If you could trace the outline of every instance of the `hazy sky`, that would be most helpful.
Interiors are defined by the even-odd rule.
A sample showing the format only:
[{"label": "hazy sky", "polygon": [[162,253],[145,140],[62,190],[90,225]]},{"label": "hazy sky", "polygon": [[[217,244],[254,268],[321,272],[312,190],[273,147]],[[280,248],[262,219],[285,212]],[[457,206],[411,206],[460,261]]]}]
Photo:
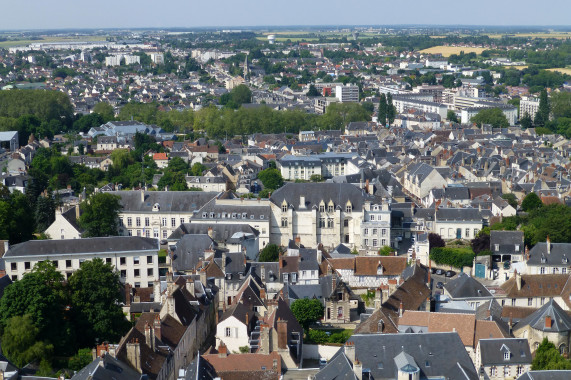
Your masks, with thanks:
[{"label": "hazy sky", "polygon": [[394,0],[390,1],[382,0],[287,0],[283,1],[261,0],[228,0],[206,1],[184,0],[58,0],[54,1],[36,0],[1,0],[0,5],[0,30],[13,29],[107,28],[136,27],[190,27],[213,26],[304,25],[347,25],[366,24],[383,25],[392,24],[517,25],[571,25],[571,0]]}]

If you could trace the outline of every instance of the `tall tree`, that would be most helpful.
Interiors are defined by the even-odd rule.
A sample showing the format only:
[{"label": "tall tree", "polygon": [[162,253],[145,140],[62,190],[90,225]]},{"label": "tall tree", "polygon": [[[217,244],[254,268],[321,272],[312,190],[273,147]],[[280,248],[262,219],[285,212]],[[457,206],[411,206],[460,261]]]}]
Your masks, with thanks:
[{"label": "tall tree", "polygon": [[526,129],[531,127],[533,123],[531,116],[526,112],[521,118],[520,120],[520,124],[522,128]]},{"label": "tall tree", "polygon": [[283,179],[279,170],[277,169],[270,168],[263,170],[258,173],[258,177],[266,189],[270,189],[273,190],[277,189],[283,185]]},{"label": "tall tree", "polygon": [[540,94],[539,108],[535,116],[534,122],[536,127],[544,127],[549,120],[549,116],[551,111],[551,109],[547,92],[544,88]]},{"label": "tall tree", "polygon": [[83,212],[80,218],[79,223],[84,230],[83,237],[95,237],[114,236],[118,235],[119,219],[118,214],[122,207],[120,203],[120,197],[107,193],[98,193],[93,195],[87,200],[83,202],[80,206]]},{"label": "tall tree", "polygon": [[130,325],[126,319],[119,305],[122,300],[118,275],[110,264],[104,263],[100,258],[89,261],[85,261],[69,280],[69,289],[71,296],[71,308],[72,318],[76,331],[82,331],[78,337],[77,342],[80,347],[92,347],[98,338],[100,342],[105,340],[112,341],[118,341],[122,335],[128,331]]},{"label": "tall tree", "polygon": [[378,123],[384,126],[386,125],[387,117],[387,103],[386,96],[383,92],[380,96],[379,108],[378,113]]},{"label": "tall tree", "polygon": [[487,108],[480,111],[474,116],[472,117],[470,121],[478,125],[483,124],[491,124],[494,128],[503,127],[509,127],[509,122],[504,114],[501,109],[497,108]]},{"label": "tall tree", "polygon": [[42,232],[44,231],[54,222],[55,218],[56,203],[52,197],[51,193],[48,193],[47,196],[39,196],[36,203],[35,215],[37,231]]},{"label": "tall tree", "polygon": [[274,244],[268,244],[261,250],[259,256],[258,261],[263,262],[277,262],[279,258],[279,255],[280,251],[278,245]]},{"label": "tall tree", "polygon": [[523,200],[521,206],[522,210],[527,212],[540,208],[543,204],[541,200],[538,195],[532,192],[531,191]]},{"label": "tall tree", "polygon": [[294,301],[291,305],[291,310],[293,314],[301,325],[306,329],[308,328],[310,324],[322,318],[323,318],[323,314],[324,308],[322,304],[319,300],[314,298],[315,299],[298,299]]},{"label": "tall tree", "polygon": [[321,95],[317,89],[314,84],[311,84],[307,93],[306,92],[306,96],[311,97],[321,96]]},{"label": "tall tree", "polygon": [[38,340],[39,330],[33,323],[30,315],[14,316],[7,321],[2,338],[2,349],[4,354],[15,364],[19,367],[23,367],[33,361],[38,361],[50,357],[53,350],[53,345]]},{"label": "tall tree", "polygon": [[387,117],[388,123],[392,125],[395,119],[396,115],[396,109],[393,104],[392,95],[393,94],[389,93],[387,95]]}]

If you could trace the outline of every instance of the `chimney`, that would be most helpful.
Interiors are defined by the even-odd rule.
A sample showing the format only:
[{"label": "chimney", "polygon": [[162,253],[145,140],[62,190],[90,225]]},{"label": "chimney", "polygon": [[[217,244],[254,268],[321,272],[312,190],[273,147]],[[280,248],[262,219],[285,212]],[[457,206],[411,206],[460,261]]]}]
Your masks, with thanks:
[{"label": "chimney", "polygon": [[283,270],[283,255],[280,251],[279,256],[279,263],[280,273],[282,268]]},{"label": "chimney", "polygon": [[174,299],[170,293],[167,297],[166,303],[167,309],[167,314],[174,316],[175,310]]},{"label": "chimney", "polygon": [[201,269],[199,273],[200,277],[200,281],[203,285],[205,288],[207,285],[207,276],[206,271],[205,269]]},{"label": "chimney", "polygon": [[194,280],[191,278],[187,280],[186,284],[186,288],[189,293],[194,296],[195,294]]},{"label": "chimney", "polygon": [[345,345],[345,354],[349,360],[353,363],[355,362],[355,349],[354,342],[347,342]]},{"label": "chimney", "polygon": [[301,240],[299,235],[296,235],[295,240],[296,245],[299,246],[300,246],[301,243],[300,242]]},{"label": "chimney", "polygon": [[141,202],[144,202],[145,200],[145,193],[144,189],[142,189],[140,190],[141,198]]},{"label": "chimney", "polygon": [[306,207],[305,196],[300,196],[300,209],[305,209]]},{"label": "chimney", "polygon": [[221,342],[218,348],[218,355],[220,358],[224,358],[228,356],[227,348],[223,341]]},{"label": "chimney", "polygon": [[270,352],[271,345],[270,338],[270,329],[269,325],[263,323],[260,327],[260,345],[258,353],[268,355]]},{"label": "chimney", "polygon": [[404,310],[403,302],[401,300],[399,307],[399,317],[402,317],[403,316]]},{"label": "chimney", "polygon": [[154,302],[161,302],[160,281],[158,280],[154,280],[153,283],[153,288]]},{"label": "chimney", "polygon": [[369,179],[367,179],[365,183],[365,191],[368,195],[369,191]]},{"label": "chimney", "polygon": [[161,328],[161,323],[160,316],[158,313],[155,317],[153,325],[154,335],[156,338],[156,339],[160,340],[162,339]]},{"label": "chimney", "polygon": [[382,304],[382,292],[380,288],[377,288],[375,291],[375,295],[374,306],[375,310],[380,309]]},{"label": "chimney", "polygon": [[78,203],[76,206],[75,204],[75,210],[76,220],[79,221],[80,215],[80,207]]},{"label": "chimney", "polygon": [[332,277],[332,291],[335,291],[337,286],[337,278],[335,274],[333,272]]},{"label": "chimney", "polygon": [[212,227],[208,227],[208,236],[212,239],[214,240],[214,234],[213,229]]},{"label": "chimney", "polygon": [[546,246],[547,254],[550,254],[551,242],[549,236],[550,235],[547,235],[546,242]]},{"label": "chimney", "polygon": [[262,300],[266,300],[266,290],[264,288],[260,288],[260,297]]},{"label": "chimney", "polygon": [[4,253],[6,253],[9,249],[10,247],[9,242],[10,241],[6,240],[4,242]]},{"label": "chimney", "polygon": [[224,273],[225,273],[227,257],[226,256],[226,252],[222,252],[222,268],[221,268]]},{"label": "chimney", "polygon": [[521,274],[517,272],[517,269],[514,269],[514,273],[517,286],[518,291],[520,291],[522,287],[521,278]]},{"label": "chimney", "polygon": [[127,343],[127,359],[131,366],[135,368],[139,373],[142,373],[141,358],[141,353],[140,344],[137,338],[129,343]]},{"label": "chimney", "polygon": [[145,338],[147,346],[149,346],[153,352],[154,350],[154,332],[150,325],[148,324],[149,323],[145,324]]},{"label": "chimney", "polygon": [[512,313],[510,313],[510,315],[508,323],[509,332],[510,336],[512,334],[513,326],[513,322]]},{"label": "chimney", "polygon": [[288,347],[287,342],[288,344],[287,333],[287,321],[280,319],[279,318],[277,322],[278,344],[278,348],[281,349],[287,349]]},{"label": "chimney", "polygon": [[247,328],[248,329],[250,321],[249,317],[249,313],[247,312],[246,311],[245,318],[245,324]]},{"label": "chimney", "polygon": [[358,380],[362,380],[362,365],[361,363],[357,358],[353,364],[353,370],[355,375]]},{"label": "chimney", "polygon": [[260,268],[261,274],[261,280],[264,281],[265,281],[265,266],[263,265],[261,265],[261,270]]},{"label": "chimney", "polygon": [[167,285],[167,291],[168,295],[172,295],[173,291],[174,293],[174,288],[173,273],[170,271],[168,271],[166,275]]},{"label": "chimney", "polygon": [[550,316],[546,316],[545,319],[545,328],[551,328],[552,326],[552,320]]}]

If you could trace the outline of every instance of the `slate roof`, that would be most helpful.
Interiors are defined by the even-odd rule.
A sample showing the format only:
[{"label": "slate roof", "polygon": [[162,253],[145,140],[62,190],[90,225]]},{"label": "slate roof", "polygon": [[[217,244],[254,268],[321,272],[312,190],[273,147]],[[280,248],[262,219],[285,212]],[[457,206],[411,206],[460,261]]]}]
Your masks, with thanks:
[{"label": "slate roof", "polygon": [[305,197],[305,209],[310,211],[314,207],[318,207],[322,199],[327,206],[330,200],[334,203],[335,207],[340,207],[343,212],[348,201],[350,201],[352,206],[353,212],[358,212],[362,210],[363,204],[366,197],[363,192],[352,184],[342,183],[287,183],[271,195],[270,200],[280,208],[284,200],[296,210],[300,211],[300,197]]},{"label": "slate roof", "polygon": [[208,234],[208,229],[212,227],[212,239],[216,242],[224,243],[233,236],[237,232],[249,233],[259,236],[259,231],[247,224],[213,223],[215,224],[203,223],[183,223],[167,238],[170,240],[180,240],[185,235],[199,235]]},{"label": "slate roof", "polygon": [[541,266],[563,266],[568,267],[571,259],[571,243],[550,243],[550,253],[547,252],[547,242],[539,242],[529,251],[530,257],[526,265]]},{"label": "slate roof", "polygon": [[[550,300],[539,309],[520,321],[515,327],[515,329],[519,329],[528,325],[537,330],[545,332],[567,332],[571,331],[571,318],[554,300]],[[546,317],[550,317],[552,322],[546,321]]]},{"label": "slate roof", "polygon": [[[395,378],[397,374],[397,366],[401,362],[395,359],[403,352],[410,356],[414,361],[419,369],[421,378],[432,377],[446,377],[452,380],[461,379],[479,379],[474,366],[463,345],[457,333],[427,333],[423,334],[381,334],[363,335],[357,334],[352,336],[347,340],[355,345],[355,356],[362,364],[363,369],[369,369],[372,377],[376,379],[389,378]],[[346,345],[336,353],[334,357],[345,355]]]},{"label": "slate roof", "polygon": [[[524,251],[524,236],[523,231],[490,231],[490,248],[493,254],[522,254]],[[496,243],[499,245],[499,249],[497,252],[495,248]],[[519,245],[519,249],[516,253],[515,249],[516,245]]]},{"label": "slate roof", "polygon": [[[482,365],[486,366],[499,365],[531,364],[532,358],[529,346],[528,340],[524,338],[504,338],[500,339],[480,339],[480,357]],[[509,359],[504,359],[504,353],[508,352],[510,353]]]},{"label": "slate roof", "polygon": [[210,250],[214,250],[218,245],[206,234],[195,235],[193,234],[184,235],[177,243],[174,250],[172,264],[174,271],[186,271],[193,270],[201,259],[206,257],[205,251]]},{"label": "slate roof", "polygon": [[482,216],[477,208],[438,208],[436,211],[436,218],[438,222],[447,221],[473,221],[482,222]]},{"label": "slate roof", "polygon": [[352,364],[345,355],[335,355],[327,364],[324,368],[319,371],[315,376],[315,380],[357,380],[357,377],[353,371]]},{"label": "slate roof", "polygon": [[460,273],[457,278],[450,281],[445,285],[445,290],[449,293],[451,297],[456,299],[463,298],[477,298],[481,297],[488,298],[492,298],[493,296],[488,290],[487,288],[474,278],[463,273]]},{"label": "slate roof", "polygon": [[541,371],[529,371],[520,376],[517,380],[568,380],[571,376],[571,370],[543,370]]},{"label": "slate roof", "polygon": [[198,210],[209,201],[219,194],[215,192],[208,192],[196,191],[192,192],[186,191],[156,191],[144,192],[144,201],[142,200],[141,191],[113,191],[109,193],[117,195],[121,198],[120,202],[123,207],[122,213],[131,213],[152,212],[154,204],[159,204],[160,208],[160,213],[176,212],[191,213]]},{"label": "slate roof", "polygon": [[159,239],[131,236],[117,236],[111,237],[86,238],[82,239],[80,244],[78,239],[50,240],[33,240],[11,246],[3,258],[42,256],[57,255],[92,254],[103,254],[108,255],[117,252],[146,251],[159,251]]},{"label": "slate roof", "polygon": [[126,364],[105,353],[104,357],[98,357],[89,364],[74,374],[71,380],[138,380],[141,378],[141,374],[131,368]]}]

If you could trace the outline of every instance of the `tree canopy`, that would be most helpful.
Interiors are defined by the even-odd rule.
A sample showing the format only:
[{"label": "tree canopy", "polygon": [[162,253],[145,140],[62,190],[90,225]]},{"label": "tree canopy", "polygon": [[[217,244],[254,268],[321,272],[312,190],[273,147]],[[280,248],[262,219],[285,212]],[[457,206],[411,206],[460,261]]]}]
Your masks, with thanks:
[{"label": "tree canopy", "polygon": [[533,358],[531,370],[535,371],[548,370],[567,370],[571,369],[571,362],[563,357],[553,343],[549,342],[547,338],[544,338],[542,342],[538,347],[535,352],[535,357]]},{"label": "tree canopy", "polygon": [[84,229],[83,237],[96,237],[115,236],[119,234],[119,219],[118,214],[122,207],[120,203],[120,197],[109,193],[96,193],[87,200],[81,203],[80,207],[82,211],[79,221],[80,226]]},{"label": "tree canopy", "polygon": [[290,307],[292,312],[300,324],[306,329],[308,328],[310,324],[317,321],[323,317],[324,308],[321,302],[317,299],[297,299],[292,303]]},{"label": "tree canopy", "polygon": [[469,120],[473,123],[480,124],[491,124],[494,128],[503,127],[509,127],[509,122],[506,117],[503,113],[501,109],[497,108],[487,108],[480,111],[474,116]]},{"label": "tree canopy", "polygon": [[260,252],[259,256],[258,261],[263,262],[277,262],[279,258],[279,256],[280,250],[278,245],[274,244],[267,244]]},{"label": "tree canopy", "polygon": [[258,178],[262,183],[266,189],[275,190],[282,186],[284,181],[279,170],[272,168],[267,169],[263,170],[258,173]]},{"label": "tree canopy", "polygon": [[543,204],[541,200],[538,195],[532,192],[531,191],[523,200],[521,206],[522,210],[527,212],[540,208]]}]

